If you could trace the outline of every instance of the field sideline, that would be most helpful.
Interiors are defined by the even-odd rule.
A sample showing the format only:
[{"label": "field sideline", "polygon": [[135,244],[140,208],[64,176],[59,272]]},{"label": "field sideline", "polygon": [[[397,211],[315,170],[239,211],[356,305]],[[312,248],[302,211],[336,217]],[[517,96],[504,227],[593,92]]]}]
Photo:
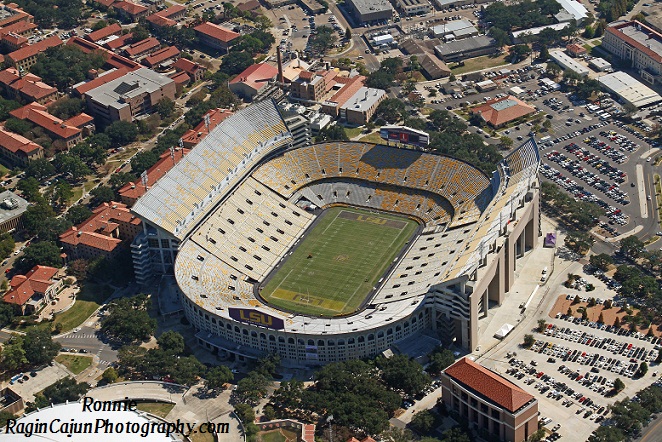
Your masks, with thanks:
[{"label": "field sideline", "polygon": [[302,314],[328,316],[347,315],[357,310],[391,263],[414,233],[418,225],[415,221],[399,216],[346,207],[336,207],[326,210],[313,228],[267,282],[261,292],[262,298],[274,306]]}]

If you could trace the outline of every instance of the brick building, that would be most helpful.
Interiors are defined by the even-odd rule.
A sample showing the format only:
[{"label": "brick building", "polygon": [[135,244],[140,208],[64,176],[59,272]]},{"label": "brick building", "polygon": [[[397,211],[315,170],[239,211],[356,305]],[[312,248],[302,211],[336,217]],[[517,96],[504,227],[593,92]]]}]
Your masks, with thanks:
[{"label": "brick building", "polygon": [[199,39],[200,43],[213,49],[217,49],[224,52],[228,52],[234,40],[238,38],[241,34],[212,23],[206,22],[195,27],[194,29]]},{"label": "brick building", "polygon": [[68,260],[83,259],[94,259],[100,257],[113,258],[123,249],[127,248],[135,236],[142,231],[141,220],[131,213],[125,204],[114,202],[102,204],[93,211],[93,215],[84,222],[64,232],[59,238]]},{"label": "brick building", "polygon": [[497,439],[514,442],[525,442],[538,428],[538,401],[531,395],[502,377],[468,358],[463,358],[446,369],[441,375],[442,389],[442,399],[448,411],[456,413],[462,418],[466,420],[471,428],[475,430],[483,430]]}]

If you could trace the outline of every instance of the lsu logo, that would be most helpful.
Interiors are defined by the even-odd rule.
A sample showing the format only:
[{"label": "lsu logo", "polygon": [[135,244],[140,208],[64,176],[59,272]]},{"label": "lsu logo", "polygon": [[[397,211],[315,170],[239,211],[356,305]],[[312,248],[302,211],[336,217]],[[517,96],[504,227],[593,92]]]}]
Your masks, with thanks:
[{"label": "lsu logo", "polygon": [[380,218],[361,215],[358,215],[357,220],[360,221],[366,222],[379,225],[383,225],[386,224],[387,220],[385,219]]},{"label": "lsu logo", "polygon": [[240,319],[244,321],[254,323],[268,327],[272,326],[273,322],[273,317],[255,311],[251,311],[246,315],[247,312],[241,309],[240,314]]}]

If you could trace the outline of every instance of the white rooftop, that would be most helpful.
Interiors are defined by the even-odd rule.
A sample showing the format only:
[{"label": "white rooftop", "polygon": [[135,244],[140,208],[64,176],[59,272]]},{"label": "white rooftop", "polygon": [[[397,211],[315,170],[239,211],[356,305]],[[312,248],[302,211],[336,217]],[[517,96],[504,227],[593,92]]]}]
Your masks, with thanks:
[{"label": "white rooftop", "polygon": [[589,74],[589,69],[580,63],[575,59],[569,56],[561,50],[550,51],[550,57],[559,64],[562,68],[571,70],[582,76],[585,76]]},{"label": "white rooftop", "polygon": [[123,100],[147,93],[152,93],[173,82],[173,80],[166,76],[143,67],[133,71],[129,72],[125,75],[86,92],[85,95],[90,97],[94,101],[105,106],[120,109],[131,105]]},{"label": "white rooftop", "polygon": [[387,93],[381,89],[369,88],[364,86],[357,91],[340,109],[363,112],[369,109]]},{"label": "white rooftop", "polygon": [[579,22],[586,18],[588,16],[588,12],[586,8],[582,4],[575,0],[555,0],[560,4],[564,11],[571,15],[573,18]]},{"label": "white rooftop", "polygon": [[621,71],[619,71],[609,74],[600,76],[598,79],[601,85],[611,92],[616,94],[623,100],[630,103],[638,108],[646,106],[662,101],[662,97],[657,93],[645,85],[629,75]]}]

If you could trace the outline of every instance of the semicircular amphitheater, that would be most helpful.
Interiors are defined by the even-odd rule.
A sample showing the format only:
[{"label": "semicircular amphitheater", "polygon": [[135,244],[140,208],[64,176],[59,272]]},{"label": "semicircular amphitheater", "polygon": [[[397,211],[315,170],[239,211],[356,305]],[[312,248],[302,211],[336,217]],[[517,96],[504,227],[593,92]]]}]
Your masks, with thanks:
[{"label": "semicircular amphitheater", "polygon": [[155,259],[164,273],[174,273],[188,320],[198,329],[197,338],[208,349],[253,359],[273,352],[292,362],[311,365],[373,356],[392,347],[409,350],[442,340],[472,349],[478,343],[478,321],[493,306],[500,305],[514,281],[517,258],[536,245],[539,235],[538,169],[540,158],[534,139],[528,140],[503,160],[491,177],[459,159],[427,152],[359,142],[327,142],[296,148],[274,101],[264,101],[252,105],[227,118],[147,192],[132,209],[144,220],[145,231],[131,247],[137,267]]}]

